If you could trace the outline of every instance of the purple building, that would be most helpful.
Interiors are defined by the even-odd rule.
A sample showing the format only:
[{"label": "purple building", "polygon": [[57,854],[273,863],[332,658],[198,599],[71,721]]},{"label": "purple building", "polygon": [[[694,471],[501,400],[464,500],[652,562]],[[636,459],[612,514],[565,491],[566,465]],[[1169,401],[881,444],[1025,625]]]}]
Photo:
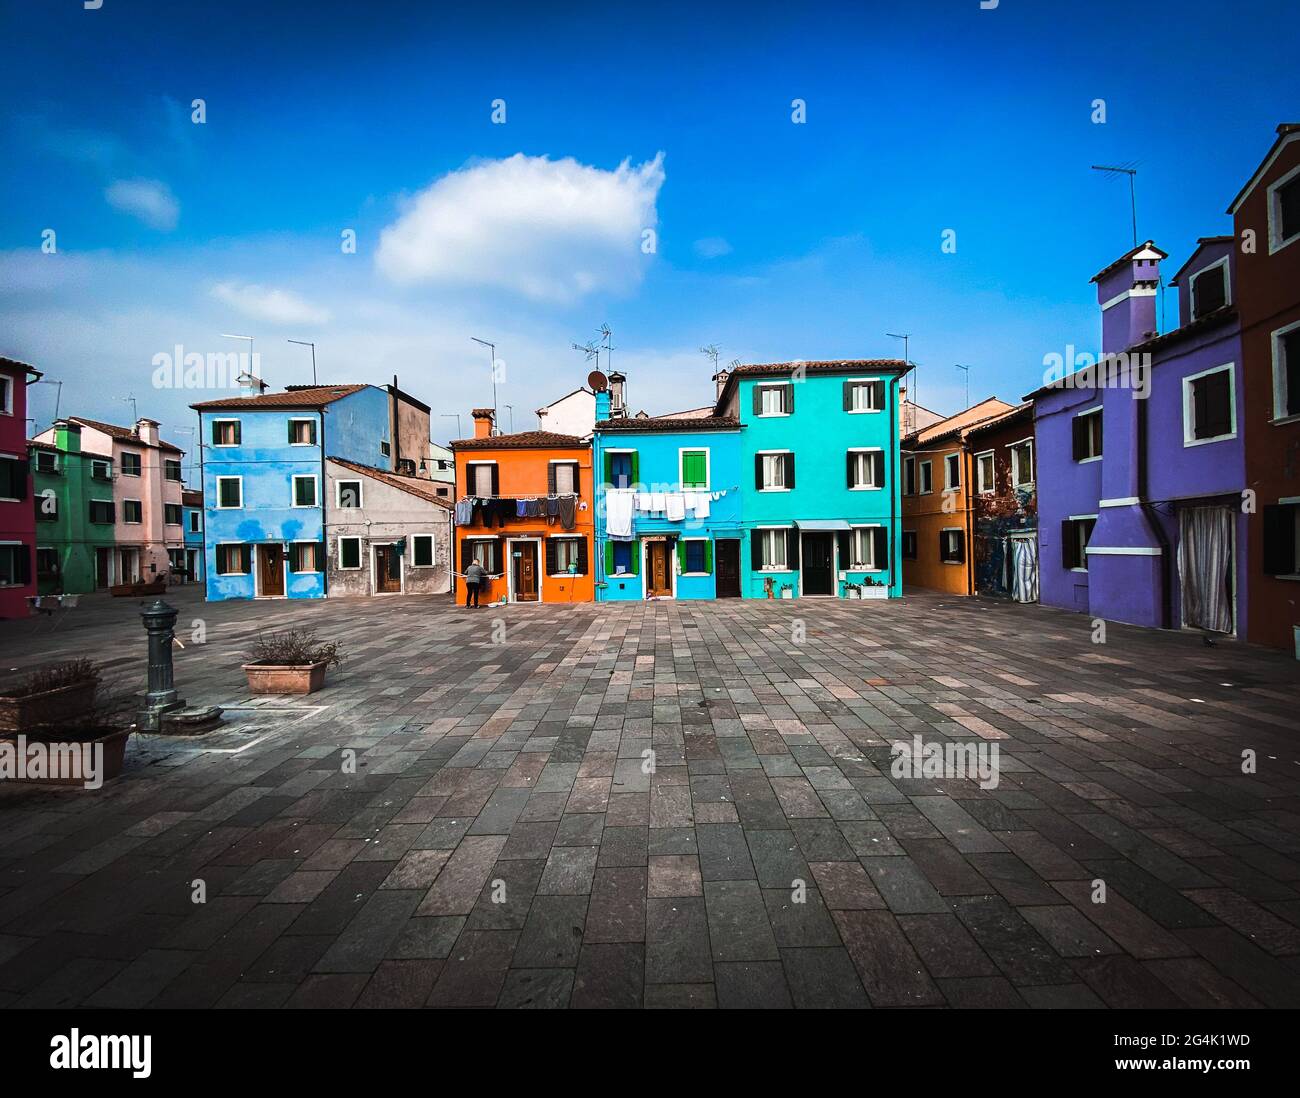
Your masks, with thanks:
[{"label": "purple building", "polygon": [[1171,282],[1178,290],[1179,326],[1159,336],[1155,333],[1162,252],[1149,241],[1129,251],[1094,277],[1102,316],[1101,359],[1076,355],[1080,368],[1034,392],[1039,494],[1040,600],[1045,604],[1080,611],[1103,619],[1157,627],[1196,628],[1245,636],[1246,518],[1242,503],[1246,482],[1241,420],[1242,379],[1240,333],[1234,298],[1236,260],[1231,237],[1203,238]]}]

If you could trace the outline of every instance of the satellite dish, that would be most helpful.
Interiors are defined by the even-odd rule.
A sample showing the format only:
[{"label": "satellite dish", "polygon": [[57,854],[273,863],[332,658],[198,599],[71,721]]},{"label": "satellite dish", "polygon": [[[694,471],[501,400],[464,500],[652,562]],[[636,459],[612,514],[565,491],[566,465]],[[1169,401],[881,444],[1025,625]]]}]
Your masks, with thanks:
[{"label": "satellite dish", "polygon": [[605,374],[598,370],[594,370],[588,376],[588,384],[594,393],[604,391],[608,388],[608,380]]}]

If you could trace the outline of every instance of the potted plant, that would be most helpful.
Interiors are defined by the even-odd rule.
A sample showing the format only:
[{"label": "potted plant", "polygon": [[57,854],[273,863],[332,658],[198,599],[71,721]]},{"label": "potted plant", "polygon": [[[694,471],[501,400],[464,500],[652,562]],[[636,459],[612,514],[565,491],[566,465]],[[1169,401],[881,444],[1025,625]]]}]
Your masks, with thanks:
[{"label": "potted plant", "polygon": [[129,691],[92,694],[89,704],[73,713],[31,725],[23,731],[0,740],[0,768],[10,780],[28,783],[79,786],[94,789],[121,773],[129,737],[134,728],[132,714],[137,699]]},{"label": "potted plant", "polygon": [[888,587],[882,581],[877,581],[870,577],[865,577],[863,585],[859,597],[863,599],[883,599],[888,597]]},{"label": "potted plant", "polygon": [[327,667],[341,665],[340,645],[336,642],[319,643],[313,630],[295,629],[277,633],[260,635],[248,656],[249,662],[243,665],[250,691],[256,694],[309,694],[322,689]]},{"label": "potted plant", "polygon": [[851,599],[859,599],[861,595],[862,586],[856,583],[846,582],[844,588],[846,598]]},{"label": "potted plant", "polygon": [[82,658],[38,669],[0,688],[0,733],[20,733],[39,726],[55,725],[92,709],[101,675],[91,660]]}]

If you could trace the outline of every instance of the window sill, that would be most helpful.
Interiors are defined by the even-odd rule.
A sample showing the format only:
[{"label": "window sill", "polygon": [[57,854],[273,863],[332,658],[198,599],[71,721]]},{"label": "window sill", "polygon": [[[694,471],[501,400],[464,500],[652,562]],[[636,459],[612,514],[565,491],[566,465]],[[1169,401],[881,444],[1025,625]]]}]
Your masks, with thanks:
[{"label": "window sill", "polygon": [[763,567],[757,570],[764,574],[793,574],[798,570],[789,568],[773,568]]},{"label": "window sill", "polygon": [[571,573],[566,572],[562,573],[547,573],[545,578],[552,579],[570,579],[585,578],[586,573]]},{"label": "window sill", "polygon": [[1293,414],[1280,417],[1276,417],[1269,420],[1270,425],[1275,426],[1282,426],[1296,423],[1300,423],[1300,413]]},{"label": "window sill", "polygon": [[850,491],[882,491],[885,486],[865,485],[855,485],[849,488]]},{"label": "window sill", "polygon": [[785,412],[780,413],[759,413],[754,416],[755,419],[778,418],[789,418],[793,413]]},{"label": "window sill", "polygon": [[946,565],[956,566],[960,566],[964,564],[964,561],[944,560],[939,563]]},{"label": "window sill", "polygon": [[1185,437],[1183,444],[1185,448],[1189,448],[1203,445],[1232,440],[1238,436],[1234,430],[1233,432],[1202,439],[1189,439]]},{"label": "window sill", "polygon": [[789,492],[793,489],[782,487],[765,487],[759,489],[758,492],[769,493],[782,493]]},{"label": "window sill", "polygon": [[1077,464],[1082,464],[1094,462],[1102,460],[1102,455],[1096,455],[1096,456],[1079,459],[1075,459]]},{"label": "window sill", "polygon": [[678,574],[678,578],[706,578],[712,575],[712,573],[706,572],[682,572]]},{"label": "window sill", "polygon": [[1070,570],[1071,572],[1075,573],[1088,574],[1088,569],[1084,567],[1072,567]]},{"label": "window sill", "polygon": [[1272,576],[1271,578],[1291,582],[1300,582],[1300,573],[1296,574],[1280,574]]},{"label": "window sill", "polygon": [[884,411],[884,409],[849,409],[846,414],[878,414]]}]

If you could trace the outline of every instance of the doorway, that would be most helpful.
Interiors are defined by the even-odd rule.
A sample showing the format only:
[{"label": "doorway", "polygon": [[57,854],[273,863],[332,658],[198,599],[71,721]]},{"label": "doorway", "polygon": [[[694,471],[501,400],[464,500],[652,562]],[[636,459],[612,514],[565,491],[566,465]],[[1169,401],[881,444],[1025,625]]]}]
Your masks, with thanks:
[{"label": "doorway", "polygon": [[135,583],[140,581],[139,564],[139,551],[135,549],[121,549],[119,553],[119,582],[124,584]]},{"label": "doorway", "polygon": [[827,596],[834,595],[833,536],[830,532],[803,533],[801,546],[802,556],[802,595],[820,595]]},{"label": "doorway", "polygon": [[1007,562],[1009,573],[1008,592],[1014,601],[1025,603],[1038,602],[1039,586],[1037,541],[1035,535],[1013,535],[1008,539]]},{"label": "doorway", "polygon": [[511,570],[513,597],[515,602],[539,602],[539,595],[537,563],[538,562],[537,543],[533,541],[512,541],[508,543],[511,557]]},{"label": "doorway", "polygon": [[374,546],[374,560],[375,594],[401,593],[401,559],[395,548],[389,545]]},{"label": "doorway", "polygon": [[741,596],[740,566],[740,539],[718,539],[715,543],[716,598],[737,598]]},{"label": "doorway", "polygon": [[187,581],[196,581],[200,578],[199,563],[199,551],[196,549],[186,549],[186,575]]},{"label": "doorway", "polygon": [[258,597],[283,597],[285,593],[284,560],[284,553],[282,545],[278,543],[257,545],[258,571]]},{"label": "doorway", "polygon": [[664,539],[646,542],[646,570],[647,598],[672,597],[672,577],[670,564],[671,558],[669,542]]},{"label": "doorway", "polygon": [[1232,635],[1236,629],[1234,570],[1235,546],[1234,511],[1231,507],[1212,505],[1179,508],[1179,537],[1177,565],[1181,597],[1182,626]]},{"label": "doorway", "polygon": [[100,547],[95,549],[95,581],[97,589],[106,589],[112,585],[112,549]]}]

